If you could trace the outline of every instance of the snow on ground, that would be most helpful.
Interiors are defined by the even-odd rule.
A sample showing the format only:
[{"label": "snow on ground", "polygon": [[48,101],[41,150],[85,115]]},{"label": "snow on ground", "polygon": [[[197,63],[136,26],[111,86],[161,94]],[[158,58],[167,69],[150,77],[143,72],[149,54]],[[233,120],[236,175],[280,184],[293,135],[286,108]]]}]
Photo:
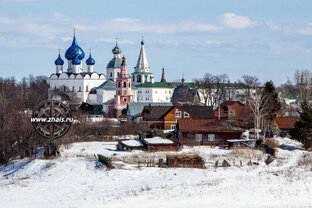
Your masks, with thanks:
[{"label": "snow on ground", "polygon": [[298,149],[303,149],[303,144],[301,142],[294,140],[291,139],[286,137],[274,137],[274,140],[277,141],[278,144],[285,147],[286,148],[291,150]]},{"label": "snow on ground", "polygon": [[[171,208],[224,207],[312,207],[312,168],[308,161],[312,161],[312,154],[305,151],[297,150],[291,151],[279,149],[277,153],[277,159],[269,165],[263,164],[266,157],[261,151],[248,149],[223,150],[207,147],[186,147],[181,151],[169,154],[198,153],[205,159],[207,169],[168,168],[142,167],[138,168],[136,162],[149,158],[163,158],[169,152],[146,153],[139,151],[128,152],[116,151],[116,142],[83,142],[71,144],[67,149],[61,147],[61,157],[53,159],[18,160],[5,167],[0,165],[0,206],[8,208],[13,207],[106,207]],[[105,169],[97,168],[94,154],[102,154],[113,158],[113,164],[118,167],[109,171]],[[220,167],[214,168],[215,160],[221,161],[226,158],[233,166],[226,168]],[[259,162],[259,165],[247,166],[248,161]],[[239,161],[243,161],[241,167]]]}]

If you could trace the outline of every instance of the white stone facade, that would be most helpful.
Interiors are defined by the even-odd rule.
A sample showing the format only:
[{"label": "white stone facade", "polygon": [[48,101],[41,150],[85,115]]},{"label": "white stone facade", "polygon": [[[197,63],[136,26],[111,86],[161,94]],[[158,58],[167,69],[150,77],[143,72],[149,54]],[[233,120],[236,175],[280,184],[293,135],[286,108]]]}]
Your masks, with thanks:
[{"label": "white stone facade", "polygon": [[138,87],[137,90],[137,102],[170,102],[174,89],[175,88],[153,88],[155,87],[148,88],[142,87]]},{"label": "white stone facade", "polygon": [[[49,79],[50,88],[49,90],[59,89],[61,90],[75,92],[77,96],[80,100],[80,102],[87,102],[88,96],[91,90],[92,89],[97,87],[105,81],[106,81],[105,75],[94,72],[92,73],[88,73],[72,74],[66,73],[56,74],[52,74]],[[94,97],[89,99],[94,100]]]}]

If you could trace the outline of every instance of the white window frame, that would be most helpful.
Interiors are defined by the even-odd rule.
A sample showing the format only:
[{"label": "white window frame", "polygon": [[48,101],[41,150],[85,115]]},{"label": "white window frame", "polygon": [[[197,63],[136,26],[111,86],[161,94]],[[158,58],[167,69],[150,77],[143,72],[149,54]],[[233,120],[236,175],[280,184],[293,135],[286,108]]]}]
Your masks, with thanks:
[{"label": "white window frame", "polygon": [[176,129],[176,125],[171,125],[170,128],[171,130],[175,130]]},{"label": "white window frame", "polygon": [[177,108],[175,112],[175,117],[177,118],[181,118],[182,115],[181,110],[180,112]]},{"label": "white window frame", "polygon": [[235,118],[235,112],[231,110],[229,112],[229,117],[233,118],[234,116]]},{"label": "white window frame", "polygon": [[184,118],[190,118],[190,114],[186,112],[184,112]]},{"label": "white window frame", "polygon": [[208,134],[208,141],[215,141],[215,134]]},{"label": "white window frame", "polygon": [[195,134],[195,141],[200,142],[202,142],[202,134]]}]

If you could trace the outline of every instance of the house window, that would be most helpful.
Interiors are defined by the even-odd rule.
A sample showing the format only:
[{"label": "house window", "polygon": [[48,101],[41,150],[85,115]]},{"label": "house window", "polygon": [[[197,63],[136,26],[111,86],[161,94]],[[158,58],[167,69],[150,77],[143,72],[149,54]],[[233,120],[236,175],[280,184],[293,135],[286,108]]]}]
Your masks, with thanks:
[{"label": "house window", "polygon": [[131,83],[129,83],[129,88],[131,88]]},{"label": "house window", "polygon": [[138,75],[137,78],[137,82],[140,83],[141,83],[141,75]]},{"label": "house window", "polygon": [[184,112],[184,118],[189,118],[190,116],[190,114],[186,112]]},{"label": "house window", "polygon": [[124,88],[128,87],[127,86],[127,83],[125,81],[124,83]]},{"label": "house window", "polygon": [[215,141],[215,134],[208,134],[208,141]]},{"label": "house window", "polygon": [[81,86],[79,86],[79,92],[81,92]]},{"label": "house window", "polygon": [[135,82],[135,77],[133,77],[133,82]]},{"label": "house window", "polygon": [[74,91],[74,85],[72,88],[72,91]]},{"label": "house window", "polygon": [[171,130],[175,130],[176,128],[176,126],[175,125],[171,125],[170,128]]},{"label": "house window", "polygon": [[235,113],[234,112],[230,110],[229,113],[229,117],[234,117],[235,115]]},{"label": "house window", "polygon": [[125,98],[124,96],[123,101],[126,102],[127,100],[126,96]]},{"label": "house window", "polygon": [[118,82],[118,87],[121,87],[121,82]]},{"label": "house window", "polygon": [[180,111],[177,109],[176,108],[175,117],[180,118],[181,116],[181,111]]},{"label": "house window", "polygon": [[110,77],[113,77],[113,75],[111,71],[110,73]]},{"label": "house window", "polygon": [[64,85],[64,92],[66,92],[66,87]]},{"label": "house window", "polygon": [[118,71],[117,74],[118,78],[120,74]]},{"label": "house window", "polygon": [[88,92],[88,86],[86,86],[86,92]]},{"label": "house window", "polygon": [[202,141],[202,134],[195,134],[195,141],[200,142]]}]

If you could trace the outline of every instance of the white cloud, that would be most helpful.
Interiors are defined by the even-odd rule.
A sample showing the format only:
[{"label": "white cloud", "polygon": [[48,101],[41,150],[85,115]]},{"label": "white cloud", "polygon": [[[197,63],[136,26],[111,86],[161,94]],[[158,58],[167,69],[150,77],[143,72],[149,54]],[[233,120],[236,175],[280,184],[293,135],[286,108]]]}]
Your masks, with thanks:
[{"label": "white cloud", "polygon": [[256,25],[256,22],[250,20],[248,17],[244,16],[239,16],[233,13],[226,13],[220,16],[219,15],[219,20],[222,25],[227,28],[236,29],[243,29],[252,27]]},{"label": "white cloud", "polygon": [[275,23],[272,21],[268,21],[264,24],[266,24],[266,26],[272,30],[280,30],[281,29],[280,26],[279,26]]},{"label": "white cloud", "polygon": [[312,23],[310,22],[311,23],[307,23],[304,27],[298,28],[289,28],[290,31],[294,31],[296,33],[306,35],[312,35]]},{"label": "white cloud", "polygon": [[218,41],[206,40],[205,42],[204,40],[204,44],[209,45],[214,45],[212,44],[219,45],[223,43],[222,41]]}]

